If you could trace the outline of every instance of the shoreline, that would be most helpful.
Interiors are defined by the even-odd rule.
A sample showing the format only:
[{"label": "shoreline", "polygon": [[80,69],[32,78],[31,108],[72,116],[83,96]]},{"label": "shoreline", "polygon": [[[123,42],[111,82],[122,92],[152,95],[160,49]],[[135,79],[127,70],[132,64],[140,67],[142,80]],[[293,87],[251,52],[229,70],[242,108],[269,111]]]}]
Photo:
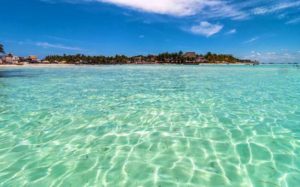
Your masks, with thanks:
[{"label": "shoreline", "polygon": [[0,64],[0,68],[3,67],[5,68],[10,67],[65,67],[78,66],[74,64],[29,64],[19,65],[11,64],[13,65],[4,64]]},{"label": "shoreline", "polygon": [[[215,65],[220,66],[253,66],[253,64],[238,63],[224,64],[221,63],[217,64],[208,63],[204,64],[175,64],[171,63],[157,64],[150,64],[144,63],[146,64],[26,64],[22,65],[10,64],[0,64],[0,68],[2,67],[6,68],[11,67],[17,68],[15,67],[71,67],[90,66],[112,66],[121,65],[136,66],[151,65],[164,66],[164,65],[168,66],[169,65],[188,66],[211,66]],[[260,63],[259,65],[261,65]]]}]

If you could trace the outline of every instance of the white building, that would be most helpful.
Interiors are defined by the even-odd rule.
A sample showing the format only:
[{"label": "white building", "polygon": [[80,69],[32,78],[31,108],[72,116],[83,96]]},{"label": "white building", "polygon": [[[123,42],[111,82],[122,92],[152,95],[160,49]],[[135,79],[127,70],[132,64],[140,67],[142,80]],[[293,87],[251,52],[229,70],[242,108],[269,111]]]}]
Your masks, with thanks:
[{"label": "white building", "polygon": [[18,63],[20,59],[18,56],[14,56],[13,54],[9,54],[5,56],[2,58],[2,63],[7,64],[18,64]]}]

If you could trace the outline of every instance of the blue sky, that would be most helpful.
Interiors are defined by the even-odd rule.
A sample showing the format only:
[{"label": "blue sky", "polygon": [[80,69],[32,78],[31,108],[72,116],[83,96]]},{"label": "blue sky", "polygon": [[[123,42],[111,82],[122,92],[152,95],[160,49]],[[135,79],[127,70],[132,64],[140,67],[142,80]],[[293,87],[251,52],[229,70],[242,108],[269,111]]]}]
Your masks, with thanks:
[{"label": "blue sky", "polygon": [[199,53],[213,52],[234,54],[239,57],[255,59],[265,62],[300,62],[300,0],[250,0],[246,1],[234,0],[109,0],[1,0],[0,23],[0,42],[5,45],[6,52],[11,52],[18,55],[24,56],[35,54],[41,57],[50,54],[74,54],[81,53],[93,55],[107,55],[124,54],[128,55],[147,54],[155,54],[167,51],[171,52],[180,51],[195,51]]}]

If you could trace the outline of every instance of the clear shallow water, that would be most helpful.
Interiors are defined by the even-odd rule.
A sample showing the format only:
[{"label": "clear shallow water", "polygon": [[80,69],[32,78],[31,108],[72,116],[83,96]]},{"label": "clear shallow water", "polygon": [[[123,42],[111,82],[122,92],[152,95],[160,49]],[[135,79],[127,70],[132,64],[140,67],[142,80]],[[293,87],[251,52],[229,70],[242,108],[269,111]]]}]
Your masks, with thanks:
[{"label": "clear shallow water", "polygon": [[300,69],[290,66],[261,66],[257,67],[247,66],[97,66],[91,67],[45,68],[5,68],[0,70],[0,186],[161,186],[273,186],[294,187],[300,185]]}]

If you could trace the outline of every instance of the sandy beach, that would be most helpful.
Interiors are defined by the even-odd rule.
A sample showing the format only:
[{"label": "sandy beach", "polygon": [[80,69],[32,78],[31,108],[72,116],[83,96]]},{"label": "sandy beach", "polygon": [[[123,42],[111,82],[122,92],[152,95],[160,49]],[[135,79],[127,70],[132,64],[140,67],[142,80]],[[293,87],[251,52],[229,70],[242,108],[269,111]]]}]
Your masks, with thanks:
[{"label": "sandy beach", "polygon": [[52,68],[59,67],[65,67],[78,66],[74,64],[32,64],[16,65],[10,65],[4,64],[6,65],[0,65],[0,69],[3,68],[13,68],[28,67],[36,68],[45,67],[54,67]]}]

